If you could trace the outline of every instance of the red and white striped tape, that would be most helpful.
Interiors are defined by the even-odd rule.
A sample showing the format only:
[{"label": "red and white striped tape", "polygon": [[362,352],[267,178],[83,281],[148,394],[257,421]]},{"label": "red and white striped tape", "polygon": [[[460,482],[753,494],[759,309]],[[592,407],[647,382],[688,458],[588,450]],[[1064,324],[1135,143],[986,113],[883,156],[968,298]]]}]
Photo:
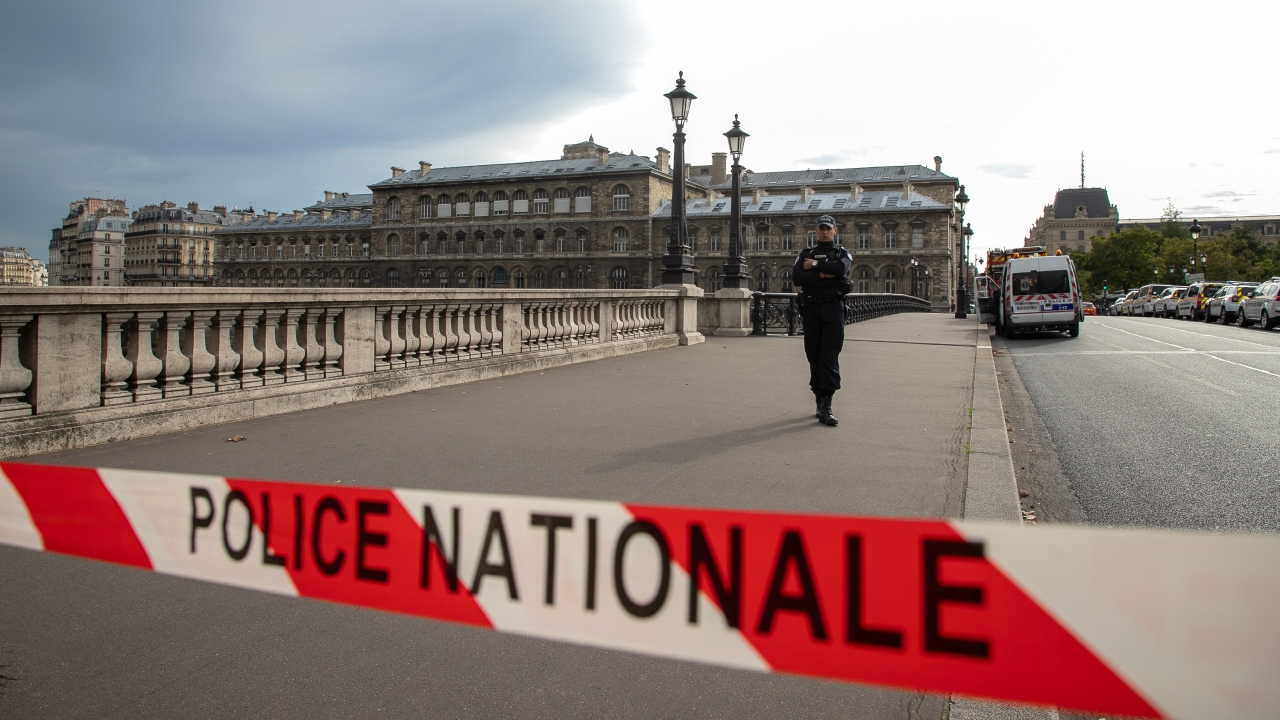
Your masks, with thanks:
[{"label": "red and white striped tape", "polygon": [[128,565],[195,579],[460,623],[536,637],[726,666],[1144,717],[1256,718],[1280,713],[1280,538],[1074,527],[1046,527],[651,506],[607,502],[260,481],[208,476],[0,463],[0,543]]}]

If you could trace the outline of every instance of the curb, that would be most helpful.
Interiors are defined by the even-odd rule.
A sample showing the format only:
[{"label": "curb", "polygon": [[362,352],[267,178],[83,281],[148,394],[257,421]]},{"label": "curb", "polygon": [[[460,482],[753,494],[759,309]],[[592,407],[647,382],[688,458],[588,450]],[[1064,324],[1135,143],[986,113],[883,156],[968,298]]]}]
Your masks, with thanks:
[{"label": "curb", "polygon": [[[973,520],[1022,523],[1021,506],[995,365],[990,332],[986,324],[978,322],[975,329],[975,361],[963,518]],[[1057,708],[1034,707],[952,696],[946,716],[948,720],[1060,720]]]}]

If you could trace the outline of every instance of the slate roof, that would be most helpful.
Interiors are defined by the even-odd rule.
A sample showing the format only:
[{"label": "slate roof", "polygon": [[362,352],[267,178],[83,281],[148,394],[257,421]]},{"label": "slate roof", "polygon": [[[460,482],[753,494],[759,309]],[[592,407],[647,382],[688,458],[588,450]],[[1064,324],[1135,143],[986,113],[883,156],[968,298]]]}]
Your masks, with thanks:
[{"label": "slate roof", "polygon": [[99,230],[106,232],[118,232],[122,233],[127,232],[132,221],[129,217],[115,216],[108,215],[103,217],[91,219],[85,222],[80,231],[80,237],[83,238],[91,237],[93,233]]},{"label": "slate roof", "polygon": [[1054,219],[1074,219],[1077,206],[1084,205],[1090,218],[1108,218],[1111,204],[1106,188],[1072,188],[1058,191],[1055,197],[1054,206]]},{"label": "slate roof", "polygon": [[[807,203],[801,203],[801,194],[774,195],[762,196],[759,203],[754,203],[750,197],[744,197],[742,211],[744,217],[767,217],[772,215],[821,214],[835,212],[870,212],[940,210],[949,210],[950,206],[914,192],[904,202],[903,193],[899,191],[865,191],[858,196],[856,203],[851,201],[851,193],[812,193]],[[729,217],[731,198],[723,197],[712,200],[692,199],[686,201],[686,218]],[[665,199],[652,217],[656,218],[671,217],[671,203]]]},{"label": "slate roof", "polygon": [[370,188],[429,185],[435,183],[528,178],[551,178],[611,172],[643,170],[657,170],[658,164],[648,157],[631,154],[612,153],[603,164],[598,157],[548,160],[498,164],[431,168],[424,179],[420,170],[411,170],[394,177],[372,184]]},{"label": "slate roof", "polygon": [[[912,180],[955,180],[951,176],[920,165],[899,165],[893,166],[850,168],[812,169],[800,171],[760,172],[746,174],[742,182],[742,188],[792,186],[820,186],[826,184],[836,184],[847,185],[852,183],[897,182]],[[731,190],[732,177],[714,187],[718,190]]]},{"label": "slate roof", "polygon": [[373,193],[361,193],[357,194],[339,195],[330,200],[322,200],[304,208],[309,211],[318,211],[322,209],[339,210],[359,210],[370,209],[373,204]]},{"label": "slate roof", "polygon": [[170,221],[209,224],[227,225],[235,222],[237,217],[216,213],[210,210],[201,210],[194,212],[184,207],[173,207],[139,212],[135,222],[142,223],[161,221]]},{"label": "slate roof", "polygon": [[335,213],[322,220],[319,213],[308,213],[296,222],[292,214],[280,214],[273,223],[264,215],[259,215],[250,220],[217,230],[214,234],[252,232],[273,232],[322,231],[332,230],[368,228],[372,226],[372,212],[361,212],[353,216],[346,213]]},{"label": "slate roof", "polygon": [[[1280,215],[1253,215],[1249,216],[1216,216],[1191,218],[1187,217],[1181,217],[1176,221],[1181,224],[1189,226],[1194,220],[1203,226],[1209,225],[1214,227],[1225,226],[1229,227],[1232,223],[1255,223],[1280,222]],[[1123,227],[1141,225],[1149,227],[1157,227],[1166,221],[1162,218],[1146,218],[1142,219],[1122,219],[1118,222],[1118,226]]]}]

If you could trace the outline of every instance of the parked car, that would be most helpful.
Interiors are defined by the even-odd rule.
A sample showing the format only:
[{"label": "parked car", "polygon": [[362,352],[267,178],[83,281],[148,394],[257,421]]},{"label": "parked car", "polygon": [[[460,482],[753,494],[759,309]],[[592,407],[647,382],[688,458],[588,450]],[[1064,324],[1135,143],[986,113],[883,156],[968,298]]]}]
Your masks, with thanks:
[{"label": "parked car", "polygon": [[1111,315],[1123,315],[1127,314],[1127,308],[1137,295],[1138,290],[1130,290],[1124,297],[1119,300],[1109,308]]},{"label": "parked car", "polygon": [[1235,290],[1224,298],[1222,304],[1221,320],[1224,324],[1237,321],[1239,310],[1244,299],[1252,296],[1258,287],[1259,283],[1238,283],[1234,285]]},{"label": "parked car", "polygon": [[1084,302],[1083,305],[1083,314],[1086,316],[1096,316],[1099,314],[1097,308],[1095,304],[1091,302]]},{"label": "parked car", "polygon": [[1205,304],[1205,322],[1211,323],[1218,322],[1225,324],[1234,322],[1239,306],[1240,300],[1254,290],[1258,283],[1227,283]]},{"label": "parked car", "polygon": [[1177,307],[1177,302],[1187,290],[1187,286],[1171,286],[1163,291],[1153,302],[1153,316],[1158,317],[1173,318],[1175,315]]},{"label": "parked car", "polygon": [[1007,262],[1003,279],[999,323],[1006,338],[1013,338],[1017,333],[1041,330],[1054,331],[1066,331],[1072,338],[1080,336],[1080,324],[1083,319],[1083,304],[1075,266],[1068,255],[1012,258]]},{"label": "parked car", "polygon": [[1224,283],[1211,282],[1195,283],[1189,287],[1185,295],[1178,301],[1176,313],[1177,317],[1198,321],[1204,319],[1205,303],[1222,287]]},{"label": "parked car", "polygon": [[1268,330],[1280,324],[1280,278],[1273,278],[1257,288],[1241,303],[1237,318],[1237,322],[1242,328],[1257,323],[1264,329]]},{"label": "parked car", "polygon": [[1127,309],[1129,315],[1149,317],[1154,315],[1154,303],[1157,297],[1166,289],[1170,287],[1169,285],[1155,284],[1145,285],[1139,289],[1137,296]]}]

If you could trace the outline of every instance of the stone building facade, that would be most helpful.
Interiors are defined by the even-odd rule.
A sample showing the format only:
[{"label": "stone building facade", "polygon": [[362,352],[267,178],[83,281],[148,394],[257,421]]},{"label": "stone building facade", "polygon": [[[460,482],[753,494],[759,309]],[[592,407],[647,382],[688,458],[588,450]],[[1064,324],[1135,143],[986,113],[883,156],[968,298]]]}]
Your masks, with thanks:
[{"label": "stone building facade", "polygon": [[34,262],[25,248],[15,247],[0,248],[0,285],[9,286],[31,286],[36,284]]},{"label": "stone building facade", "polygon": [[1042,246],[1051,252],[1059,250],[1085,252],[1091,250],[1094,238],[1108,236],[1116,231],[1119,218],[1117,206],[1111,204],[1106,188],[1080,188],[1063,189],[1057,192],[1053,204],[1045,206],[1041,217],[1036,220],[1024,242],[1027,247]]},{"label": "stone building facade", "polygon": [[49,276],[51,285],[94,285],[103,283],[103,266],[98,266],[96,274],[90,266],[92,257],[97,257],[100,263],[105,258],[104,247],[91,247],[81,248],[81,243],[94,241],[94,234],[84,235],[87,224],[105,216],[128,217],[125,199],[86,198],[69,203],[69,212],[63,219],[60,227],[53,229],[49,250]]},{"label": "stone building facade", "polygon": [[173,287],[200,287],[212,285],[214,276],[214,232],[249,216],[220,206],[204,211],[194,201],[181,209],[168,200],[156,205],[146,205],[134,212],[125,240],[125,282],[132,286]]},{"label": "stone building facade", "polygon": [[[655,158],[611,151],[591,140],[566,146],[558,160],[436,168],[425,162],[410,172],[392,167],[392,177],[369,186],[370,194],[325,193],[325,200],[290,215],[266,214],[216,230],[218,284],[225,286],[358,287],[645,288],[659,286],[670,221],[673,181],[668,150],[659,148]],[[911,292],[910,259],[916,257],[921,269],[919,295],[927,292],[938,308],[947,308],[954,283],[954,252],[961,220],[952,203],[959,181],[941,173],[940,163],[932,170],[919,165],[774,173],[746,173],[743,179],[746,255],[756,287],[779,291],[789,287],[790,264],[812,234],[814,218],[823,213],[835,215],[854,258],[854,288],[864,292]],[[728,179],[723,154],[715,154],[711,165],[690,168],[685,201],[701,287],[717,290],[728,249]]]},{"label": "stone building facade", "polygon": [[[1189,228],[1194,221],[1201,226],[1201,238],[1211,238],[1219,234],[1238,229],[1250,228],[1263,244],[1275,244],[1280,238],[1280,215],[1255,215],[1253,216],[1227,216],[1200,218],[1177,217],[1173,222]],[[1157,231],[1168,221],[1164,218],[1123,219],[1117,224],[1118,231],[1140,226]]]}]

